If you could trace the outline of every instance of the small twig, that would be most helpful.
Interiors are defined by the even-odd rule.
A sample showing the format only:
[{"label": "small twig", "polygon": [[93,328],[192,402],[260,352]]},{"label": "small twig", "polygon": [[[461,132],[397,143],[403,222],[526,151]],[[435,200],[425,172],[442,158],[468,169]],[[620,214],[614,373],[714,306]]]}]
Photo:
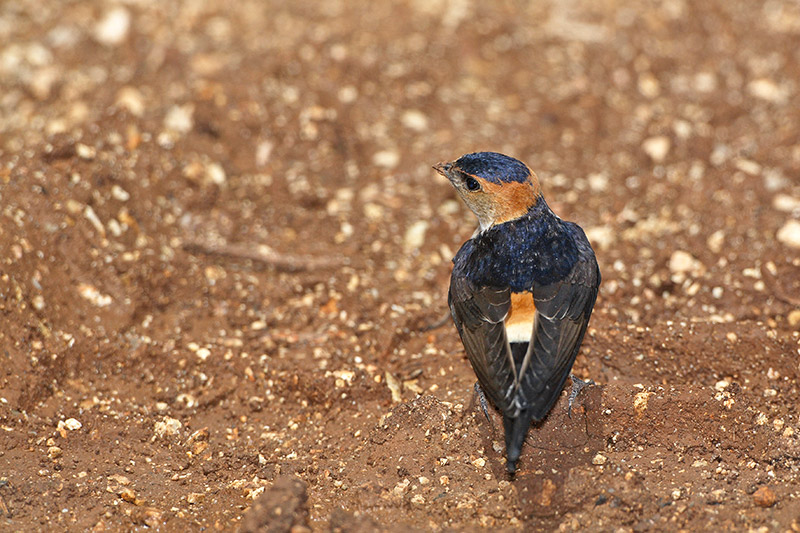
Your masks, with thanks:
[{"label": "small twig", "polygon": [[423,325],[419,330],[421,332],[425,332],[440,328],[449,322],[451,316],[449,310],[440,318],[434,322]]},{"label": "small twig", "polygon": [[248,259],[268,265],[282,271],[294,272],[330,268],[341,266],[344,262],[343,258],[303,256],[279,253],[267,245],[261,244],[216,244],[199,241],[190,241],[183,244],[184,249],[191,253],[199,253],[211,255],[216,255],[241,259]]},{"label": "small twig", "polygon": [[777,276],[773,276],[771,272],[768,272],[763,265],[759,268],[762,274],[762,278],[770,288],[773,297],[780,301],[796,307],[800,307],[800,299],[787,295],[783,289],[779,284]]}]

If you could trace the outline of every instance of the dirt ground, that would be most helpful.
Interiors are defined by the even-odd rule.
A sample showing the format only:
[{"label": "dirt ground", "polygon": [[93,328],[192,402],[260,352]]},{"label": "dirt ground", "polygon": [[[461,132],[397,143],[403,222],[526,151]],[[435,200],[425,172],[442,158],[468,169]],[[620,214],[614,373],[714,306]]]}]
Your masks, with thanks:
[{"label": "dirt ground", "polygon": [[[800,531],[800,7],[790,0],[689,2],[408,0],[404,2],[129,0],[122,1],[0,2],[0,531],[94,530],[243,531],[501,530],[572,531]],[[553,211],[584,226],[594,245],[605,281],[574,372],[599,384],[583,392],[570,419],[565,394],[543,424],[531,431],[515,481],[506,478],[499,420],[488,422],[472,403],[473,376],[452,323],[425,330],[444,316],[451,257],[475,229],[475,220],[431,165],[479,149],[516,155],[537,171]]]}]

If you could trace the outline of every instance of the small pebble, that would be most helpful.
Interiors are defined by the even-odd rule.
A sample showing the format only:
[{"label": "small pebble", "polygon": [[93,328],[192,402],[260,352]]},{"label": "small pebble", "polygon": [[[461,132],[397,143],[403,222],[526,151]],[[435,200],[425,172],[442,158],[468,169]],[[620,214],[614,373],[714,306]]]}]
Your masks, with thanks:
[{"label": "small pebble", "polygon": [[82,423],[74,418],[69,418],[65,420],[63,425],[67,430],[74,431],[78,430],[82,428]]},{"label": "small pebble", "polygon": [[764,78],[761,78],[750,82],[747,87],[749,93],[755,97],[773,103],[779,103],[783,101],[787,98],[787,91],[772,80]]},{"label": "small pebble", "polygon": [[640,416],[647,410],[648,406],[648,401],[651,393],[646,391],[641,391],[635,395],[633,404],[636,414]]},{"label": "small pebble", "polygon": [[603,250],[609,250],[616,240],[616,232],[609,226],[604,225],[602,226],[597,226],[591,227],[586,230],[586,235],[590,242]]},{"label": "small pebble", "polygon": [[111,304],[113,301],[110,296],[100,293],[98,289],[91,285],[82,283],[77,286],[79,295],[97,307],[105,307]]},{"label": "small pebble", "polygon": [[418,110],[406,110],[401,117],[401,121],[404,126],[414,131],[419,132],[425,131],[428,127],[428,120],[425,114]]},{"label": "small pebble", "polygon": [[130,199],[130,194],[117,184],[113,184],[111,191],[112,197],[120,201],[125,202]]},{"label": "small pebble", "polygon": [[140,118],[143,114],[145,109],[144,99],[140,91],[133,87],[127,86],[121,88],[117,93],[115,103],[120,107],[129,111],[133,115]]},{"label": "small pebble", "polygon": [[217,185],[221,185],[226,181],[227,177],[224,168],[218,163],[212,163],[207,166],[205,170],[206,178],[209,182]]},{"label": "small pebble", "polygon": [[425,235],[429,226],[429,222],[425,220],[420,220],[411,224],[405,232],[403,246],[405,252],[410,252],[418,249],[425,243]]},{"label": "small pebble", "polygon": [[75,146],[76,153],[81,159],[88,160],[93,160],[96,156],[96,150],[95,148],[82,143],[77,143]]},{"label": "small pebble", "polygon": [[182,423],[178,420],[165,415],[163,420],[156,422],[154,428],[154,435],[158,438],[163,438],[177,435],[182,427]]},{"label": "small pebble", "polygon": [[776,237],[778,241],[792,248],[800,249],[800,221],[792,219],[790,219],[778,230]]},{"label": "small pebble", "polygon": [[771,507],[777,502],[777,497],[773,490],[767,486],[763,486],[757,489],[753,495],[753,499],[755,504],[760,507],[766,508]]},{"label": "small pebble", "polygon": [[372,162],[377,166],[388,169],[392,169],[396,167],[400,160],[400,156],[399,152],[391,150],[378,151],[373,155]]},{"label": "small pebble", "polygon": [[781,193],[773,197],[772,204],[773,208],[780,211],[785,212],[791,212],[795,210],[800,210],[800,199]]},{"label": "small pebble", "polygon": [[179,133],[187,133],[193,128],[193,117],[194,107],[191,103],[183,106],[172,106],[164,118],[164,126],[167,130]]},{"label": "small pebble", "polygon": [[716,253],[720,253],[724,244],[725,239],[725,235],[722,230],[718,230],[710,235],[707,239],[706,243],[708,247],[712,252]]},{"label": "small pebble", "polygon": [[102,44],[109,46],[115,46],[121,44],[127,37],[129,32],[131,21],[130,13],[123,7],[115,7],[106,13],[102,20],[95,26],[94,36],[96,40]]},{"label": "small pebble", "polygon": [[674,273],[681,273],[696,272],[700,270],[702,264],[689,253],[681,250],[676,250],[672,255],[669,262],[670,271]]},{"label": "small pebble", "polygon": [[659,163],[663,162],[670,150],[671,146],[671,142],[669,138],[665,136],[657,136],[646,139],[641,146],[644,151],[655,163]]}]

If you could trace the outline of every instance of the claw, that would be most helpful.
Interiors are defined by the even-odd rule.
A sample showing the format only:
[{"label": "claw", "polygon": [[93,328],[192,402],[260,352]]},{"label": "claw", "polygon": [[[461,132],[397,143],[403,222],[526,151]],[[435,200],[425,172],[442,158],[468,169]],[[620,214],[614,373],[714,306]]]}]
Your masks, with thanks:
[{"label": "claw", "polygon": [[592,380],[588,380],[584,381],[577,377],[573,374],[569,374],[572,381],[572,389],[569,397],[568,410],[568,416],[571,420],[571,411],[573,404],[575,400],[579,394],[584,388],[588,386],[593,386],[597,384]]}]

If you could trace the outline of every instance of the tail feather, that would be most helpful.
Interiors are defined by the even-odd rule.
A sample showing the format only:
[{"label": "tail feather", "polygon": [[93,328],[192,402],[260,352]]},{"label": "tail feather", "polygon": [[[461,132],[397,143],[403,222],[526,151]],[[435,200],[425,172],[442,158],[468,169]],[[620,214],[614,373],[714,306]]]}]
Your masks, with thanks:
[{"label": "tail feather", "polygon": [[531,409],[525,409],[520,412],[518,416],[513,418],[504,416],[504,423],[507,463],[507,472],[512,475],[516,472],[517,462],[521,454],[522,447],[533,417],[533,413]]}]

